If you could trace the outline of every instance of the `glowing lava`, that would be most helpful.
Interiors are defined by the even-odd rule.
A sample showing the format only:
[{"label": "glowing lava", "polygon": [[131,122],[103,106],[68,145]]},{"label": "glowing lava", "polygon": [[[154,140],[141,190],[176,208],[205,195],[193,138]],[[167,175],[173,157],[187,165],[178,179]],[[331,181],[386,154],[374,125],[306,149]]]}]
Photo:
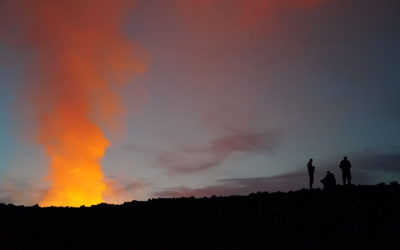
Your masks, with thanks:
[{"label": "glowing lava", "polygon": [[43,118],[42,123],[40,139],[44,146],[47,154],[51,160],[49,180],[50,179],[53,184],[40,204],[42,206],[70,206],[93,205],[103,202],[103,194],[107,189],[101,169],[100,162],[105,153],[108,143],[99,127],[88,119],[88,114],[81,113],[79,104],[74,109],[73,104],[69,103],[63,107],[56,108],[54,115]]}]

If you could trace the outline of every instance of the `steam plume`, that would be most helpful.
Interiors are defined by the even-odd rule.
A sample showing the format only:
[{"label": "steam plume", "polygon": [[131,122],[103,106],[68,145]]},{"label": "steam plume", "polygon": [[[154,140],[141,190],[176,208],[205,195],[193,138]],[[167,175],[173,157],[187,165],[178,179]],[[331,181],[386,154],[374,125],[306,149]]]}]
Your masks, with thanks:
[{"label": "steam plume", "polygon": [[117,91],[126,84],[134,72],[144,71],[144,64],[136,58],[136,51],[132,44],[121,31],[121,25],[129,4],[125,1],[98,0],[94,1],[65,0],[39,0],[37,1],[19,1],[11,2],[7,5],[15,16],[15,22],[19,37],[16,41],[25,48],[33,51],[33,61],[28,70],[28,80],[23,95],[25,100],[29,105],[29,110],[37,121],[36,140],[43,148],[50,161],[48,180],[51,186],[40,203],[43,206],[70,206],[91,205],[103,202],[103,195],[108,189],[101,167],[100,162],[110,144],[101,128],[114,126],[117,116],[123,111]]}]

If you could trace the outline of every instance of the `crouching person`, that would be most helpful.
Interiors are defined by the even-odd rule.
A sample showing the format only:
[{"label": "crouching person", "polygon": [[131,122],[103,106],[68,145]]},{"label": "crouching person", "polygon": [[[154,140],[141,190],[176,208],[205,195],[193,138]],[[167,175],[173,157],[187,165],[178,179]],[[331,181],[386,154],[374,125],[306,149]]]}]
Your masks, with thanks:
[{"label": "crouching person", "polygon": [[323,185],[323,190],[327,190],[326,191],[334,189],[336,185],[336,180],[334,174],[333,174],[329,171],[327,171],[327,173],[324,179],[321,180],[321,182]]}]

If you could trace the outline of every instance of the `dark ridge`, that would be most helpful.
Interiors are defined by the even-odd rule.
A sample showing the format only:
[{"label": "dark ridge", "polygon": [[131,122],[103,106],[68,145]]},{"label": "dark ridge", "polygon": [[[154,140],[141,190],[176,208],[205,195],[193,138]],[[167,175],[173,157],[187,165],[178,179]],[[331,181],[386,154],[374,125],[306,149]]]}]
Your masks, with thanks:
[{"label": "dark ridge", "polygon": [[146,202],[134,201],[118,205],[101,204],[93,207],[69,208],[41,208],[37,206],[28,207],[0,204],[0,249],[220,249],[269,249],[274,250],[285,249],[399,249],[400,237],[400,185],[394,182],[389,185],[381,184],[374,186],[338,186],[329,192],[320,190],[302,190],[285,193],[280,192],[272,193],[265,192],[253,193],[247,196],[239,196],[199,198],[152,199]]}]

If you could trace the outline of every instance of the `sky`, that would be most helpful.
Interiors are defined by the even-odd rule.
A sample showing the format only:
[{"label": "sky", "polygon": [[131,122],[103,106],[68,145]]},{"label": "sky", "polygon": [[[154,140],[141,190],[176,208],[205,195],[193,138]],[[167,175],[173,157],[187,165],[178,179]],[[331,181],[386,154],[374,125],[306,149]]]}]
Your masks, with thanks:
[{"label": "sky", "polygon": [[[114,188],[114,195],[108,201],[146,200],[150,198],[244,194],[260,191],[297,190],[308,186],[307,161],[313,157],[316,168],[316,187],[321,186],[319,181],[329,169],[341,181],[339,163],[345,155],[352,162],[353,182],[359,184],[373,184],[400,180],[400,41],[400,3],[396,0],[284,0],[148,0],[128,1],[125,15],[120,17],[115,1],[102,0],[103,5],[87,1],[98,16],[76,11],[80,5],[72,0],[65,19],[52,16],[52,24],[29,26],[29,20],[44,21],[31,14],[49,3],[41,0],[36,2],[20,1],[12,9],[16,15],[3,15],[9,11],[9,1],[0,1],[1,26],[0,38],[0,202],[29,205],[39,203],[49,188],[49,149],[43,136],[39,143],[31,135],[52,129],[34,115],[47,109],[54,99],[70,89],[57,87],[69,81],[82,82],[84,96],[93,94],[98,102],[94,112],[84,118],[98,124],[109,143],[101,160],[104,177]],[[93,51],[95,60],[86,60],[107,75],[107,81],[122,82],[111,86],[110,95],[103,95],[103,89],[91,89],[86,81],[97,83],[97,78],[87,78],[91,71],[83,72],[84,79],[77,79],[65,69],[62,74],[57,73],[62,64],[52,57],[54,52],[65,49],[70,55],[77,48]],[[44,71],[33,71],[32,66],[53,58]],[[82,112],[76,103],[67,101],[66,105],[73,114]],[[97,144],[91,137],[82,137],[81,144]],[[43,85],[40,73],[51,76],[52,81]],[[81,100],[72,91],[67,100]],[[113,102],[118,99],[109,110],[101,104]],[[87,26],[90,34],[80,33]],[[131,78],[121,77],[133,71]],[[55,120],[59,116],[51,115],[48,119]],[[69,39],[78,33],[80,39]],[[106,54],[111,50],[119,56]]]}]

